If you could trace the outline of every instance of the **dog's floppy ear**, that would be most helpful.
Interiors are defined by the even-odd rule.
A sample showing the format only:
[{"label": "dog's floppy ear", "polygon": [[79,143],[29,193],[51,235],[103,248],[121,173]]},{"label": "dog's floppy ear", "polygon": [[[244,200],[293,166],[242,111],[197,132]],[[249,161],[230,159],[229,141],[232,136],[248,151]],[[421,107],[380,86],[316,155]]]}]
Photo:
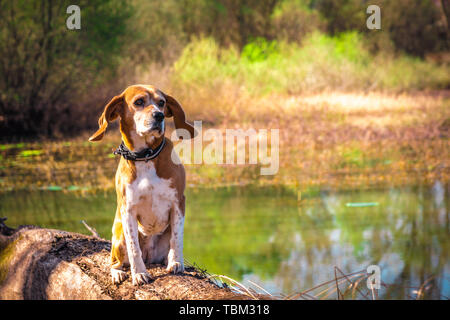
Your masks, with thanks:
[{"label": "dog's floppy ear", "polygon": [[[189,132],[191,138],[195,137],[197,133],[193,126],[186,122],[186,118],[185,113],[180,104],[176,100],[176,99],[169,95],[164,94],[166,101],[166,105],[164,108],[164,113],[165,117],[169,118],[173,116],[174,123],[176,129],[183,129]],[[180,139],[184,137],[180,136]]]},{"label": "dog's floppy ear", "polygon": [[113,97],[110,102],[106,105],[103,112],[98,121],[99,128],[88,140],[92,142],[94,141],[98,141],[102,139],[104,135],[109,122],[113,121],[119,116],[120,110],[123,104],[123,95]]}]

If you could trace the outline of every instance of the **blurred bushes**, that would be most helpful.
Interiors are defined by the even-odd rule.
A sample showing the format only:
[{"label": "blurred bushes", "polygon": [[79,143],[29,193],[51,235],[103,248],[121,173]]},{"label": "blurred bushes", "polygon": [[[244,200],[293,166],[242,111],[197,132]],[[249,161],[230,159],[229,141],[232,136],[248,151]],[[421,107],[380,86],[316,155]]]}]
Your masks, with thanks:
[{"label": "blurred bushes", "polygon": [[235,48],[221,48],[213,38],[194,39],[185,49],[174,65],[174,80],[180,81],[178,87],[197,92],[200,87],[217,95],[221,90],[230,91],[230,82],[240,90],[244,90],[256,96],[268,93],[278,93],[297,94],[327,90],[412,90],[423,89],[428,87],[445,88],[450,85],[449,68],[411,57],[402,56],[396,57],[386,53],[372,54],[368,49],[365,39],[358,32],[350,31],[333,37],[319,32],[314,32],[305,38],[302,45],[273,40],[269,41],[259,38],[249,43],[240,51]]},{"label": "blurred bushes", "polygon": [[293,0],[289,1],[280,1],[275,8],[271,17],[272,23],[272,34],[274,38],[291,42],[301,43],[305,36],[316,30],[320,30],[325,31],[327,25],[325,20],[317,10],[312,10],[306,3],[306,1]]},{"label": "blurred bushes", "polygon": [[24,136],[32,137],[71,133],[85,126],[86,118],[92,112],[82,104],[84,96],[94,93],[93,89],[114,75],[115,66],[120,59],[123,42],[121,38],[127,31],[126,18],[131,14],[124,1],[114,1],[92,0],[79,2],[79,6],[83,8],[81,12],[81,22],[82,26],[80,31],[69,31],[66,26],[66,9],[74,1],[43,1],[32,0],[28,1],[0,1],[0,134],[7,137]]},{"label": "blurred bushes", "polygon": [[[361,0],[186,0],[135,0],[131,2],[135,9],[129,25],[133,30],[132,52],[141,52],[140,59],[147,58],[156,59],[167,58],[167,50],[176,54],[168,54],[173,58],[192,37],[213,37],[219,45],[227,47],[231,45],[241,49],[249,42],[259,37],[269,40],[282,40],[299,43],[311,32],[319,30],[333,35],[352,30],[373,38],[375,34],[390,39],[394,44],[396,49],[414,55],[423,57],[427,52],[449,50],[448,18],[450,14],[447,1],[441,0],[374,0],[369,3],[379,5],[381,9],[382,31],[367,30],[366,23],[368,2]],[[388,43],[384,39],[381,43]]]},{"label": "blurred bushes", "polygon": [[[4,139],[75,134],[84,129],[96,127],[96,118],[109,98],[127,85],[137,82],[164,84],[164,89],[177,90],[177,95],[188,102],[200,98],[217,100],[217,94],[223,92],[222,100],[216,104],[224,106],[224,112],[235,112],[240,106],[228,106],[239,97],[269,93],[299,94],[307,91],[334,90],[400,90],[449,87],[448,62],[440,65],[422,60],[425,56],[445,58],[449,48],[449,4],[442,0],[375,0],[370,3],[381,6],[382,30],[367,30],[366,0],[131,0],[91,0],[71,1],[33,0],[22,2],[9,0],[0,2],[0,132]],[[69,31],[66,27],[66,7],[77,3],[81,9],[81,31]]]},{"label": "blurred bushes", "polygon": [[423,57],[428,52],[430,52],[449,49],[449,23],[450,8],[447,0],[374,0],[369,2],[358,0],[310,0],[311,6],[315,7],[327,21],[327,30],[333,35],[345,31],[352,30],[356,30],[363,33],[374,33],[367,29],[365,21],[367,20],[366,9],[369,4],[378,5],[381,9],[381,28],[395,44],[395,48],[406,53]]},{"label": "blurred bushes", "polygon": [[390,1],[384,0],[382,4],[385,8],[384,13],[385,27],[388,32],[395,45],[395,47],[409,54],[424,57],[426,53],[436,51],[443,51],[449,49],[449,30],[448,21],[450,12],[445,13],[444,8],[444,4],[449,5],[447,0],[436,1],[424,0],[412,0]]},{"label": "blurred bushes", "polygon": [[[357,0],[343,0],[339,1],[333,0],[318,0],[314,1],[310,1],[310,5],[317,9],[327,22],[327,29],[330,34],[334,35],[344,31],[353,30],[362,31],[366,31],[366,21],[367,17],[366,13],[366,9],[369,4],[377,4],[376,1],[371,2],[366,4],[365,1]],[[383,20],[383,9],[381,9],[382,13],[382,22]]]}]

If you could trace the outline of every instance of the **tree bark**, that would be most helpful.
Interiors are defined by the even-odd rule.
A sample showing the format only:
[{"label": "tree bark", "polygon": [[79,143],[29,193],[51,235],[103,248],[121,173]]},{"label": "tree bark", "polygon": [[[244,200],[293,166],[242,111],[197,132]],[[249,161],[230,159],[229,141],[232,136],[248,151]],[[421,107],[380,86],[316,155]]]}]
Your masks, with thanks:
[{"label": "tree bark", "polygon": [[149,299],[153,300],[164,299],[246,299],[247,296],[236,293],[227,288],[222,288],[208,279],[204,273],[192,267],[187,267],[183,274],[177,275],[167,273],[163,265],[152,265],[147,269],[154,281],[142,286],[133,286],[129,278],[119,285],[112,285],[109,268],[109,255],[111,243],[98,237],[90,236],[58,230],[46,229],[33,226],[22,226],[16,229],[9,228],[4,223],[4,219],[0,219],[0,299],[73,299],[77,300],[92,299]]}]

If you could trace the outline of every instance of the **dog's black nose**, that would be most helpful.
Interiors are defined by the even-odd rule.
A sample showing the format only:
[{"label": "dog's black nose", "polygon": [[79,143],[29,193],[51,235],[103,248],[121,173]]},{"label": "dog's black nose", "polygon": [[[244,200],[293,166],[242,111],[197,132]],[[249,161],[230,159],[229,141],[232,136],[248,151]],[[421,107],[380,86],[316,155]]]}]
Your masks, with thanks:
[{"label": "dog's black nose", "polygon": [[164,114],[165,113],[161,112],[157,111],[159,112],[154,112],[153,114],[153,118],[157,121],[162,121],[164,118]]}]

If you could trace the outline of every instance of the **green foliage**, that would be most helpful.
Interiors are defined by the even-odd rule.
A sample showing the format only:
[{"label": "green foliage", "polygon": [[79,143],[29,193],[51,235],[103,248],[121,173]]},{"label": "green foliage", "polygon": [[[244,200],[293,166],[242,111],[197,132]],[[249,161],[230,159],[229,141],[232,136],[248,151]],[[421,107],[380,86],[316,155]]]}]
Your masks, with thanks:
[{"label": "green foliage", "polygon": [[[381,54],[374,62],[373,70],[374,74],[378,80],[381,88],[402,90],[407,89],[417,89],[421,90],[429,88],[442,89],[447,89],[450,85],[450,77],[449,79],[450,69],[449,65],[440,65],[422,60],[420,58],[409,56],[400,56],[395,59],[392,59]],[[376,69],[377,65],[384,67]]]},{"label": "green foliage", "polygon": [[235,48],[223,49],[211,38],[203,38],[201,39],[195,39],[185,47],[181,55],[174,65],[174,69],[176,76],[175,81],[180,81],[183,83],[190,83],[195,86],[209,83],[211,84],[215,81],[222,79],[223,82],[227,77],[235,78],[237,69],[232,65],[237,66],[239,56],[238,52]]},{"label": "green foliage", "polygon": [[378,1],[382,9],[382,30],[387,32],[398,50],[417,56],[423,57],[429,52],[450,50],[448,40],[450,35],[448,26],[450,14],[448,5],[445,9],[445,1],[413,0],[402,0],[392,1],[385,0]]},{"label": "green foliage", "polygon": [[294,43],[289,44],[283,41],[269,41],[259,38],[246,45],[240,53],[234,48],[222,48],[211,38],[194,39],[184,50],[175,64],[175,81],[180,81],[182,86],[194,88],[219,88],[231,83],[238,87],[244,88],[251,94],[258,95],[269,93],[298,93],[328,89],[338,90],[384,89],[393,90],[422,89],[427,87],[444,88],[449,85],[448,66],[441,66],[415,58],[403,56],[396,57],[385,53],[371,54],[362,35],[356,32],[345,32],[332,37],[322,33],[316,32],[308,36],[301,46]]},{"label": "green foliage", "polygon": [[[330,34],[333,35],[346,31],[353,30],[370,35],[383,33],[388,35],[399,51],[403,51],[409,54],[423,57],[428,52],[432,52],[436,50],[449,50],[448,43],[449,32],[448,25],[449,17],[448,4],[446,8],[445,1],[413,0],[374,0],[369,3],[365,1],[355,0],[312,0],[310,3],[321,15],[327,22],[327,29]],[[366,13],[366,9],[369,4],[374,5],[378,5],[381,9],[381,31],[368,30],[366,27],[366,20],[368,16]]]},{"label": "green foliage", "polygon": [[117,58],[121,57],[121,52],[124,48],[123,40],[123,36],[127,35],[128,27],[126,23],[127,19],[132,16],[132,7],[128,6],[124,1],[110,0],[108,1],[89,1],[89,5],[82,6],[82,17],[81,40],[83,48],[79,53],[85,63],[95,67],[95,71],[99,71],[104,72],[111,67],[114,72],[114,65],[118,62]]},{"label": "green foliage", "polygon": [[251,63],[256,62],[260,62],[266,60],[271,56],[272,56],[278,53],[277,46],[277,41],[268,41],[264,38],[259,37],[253,41],[245,45],[242,50],[241,55],[242,59],[247,59]]},{"label": "green foliage", "polygon": [[41,155],[43,152],[43,150],[24,150],[20,152],[20,156],[25,157],[29,157]]},{"label": "green foliage", "polygon": [[302,0],[285,0],[277,3],[272,14],[271,18],[273,37],[279,40],[284,40],[290,42],[295,42],[300,43],[309,34],[314,31],[320,30],[324,31],[326,28],[326,21],[321,16],[317,10],[313,10],[308,3],[310,1]]},{"label": "green foliage", "polygon": [[327,22],[327,30],[333,35],[345,31],[352,30],[363,31],[366,26],[365,19],[366,21],[366,9],[368,5],[364,2],[359,0],[318,0],[316,1],[312,1],[317,9],[326,20]]},{"label": "green foliage", "polygon": [[59,1],[55,2],[34,0],[36,1],[4,1],[0,3],[0,116],[0,133],[11,137],[16,135],[25,136],[47,135],[59,132],[69,132],[78,126],[86,126],[82,121],[72,121],[88,112],[77,106],[83,91],[105,81],[114,75],[123,44],[121,37],[127,33],[126,19],[131,11],[124,1],[119,0],[99,1],[81,1],[77,4],[81,7],[81,30],[68,30],[66,24],[66,8],[73,2],[67,1]]}]

